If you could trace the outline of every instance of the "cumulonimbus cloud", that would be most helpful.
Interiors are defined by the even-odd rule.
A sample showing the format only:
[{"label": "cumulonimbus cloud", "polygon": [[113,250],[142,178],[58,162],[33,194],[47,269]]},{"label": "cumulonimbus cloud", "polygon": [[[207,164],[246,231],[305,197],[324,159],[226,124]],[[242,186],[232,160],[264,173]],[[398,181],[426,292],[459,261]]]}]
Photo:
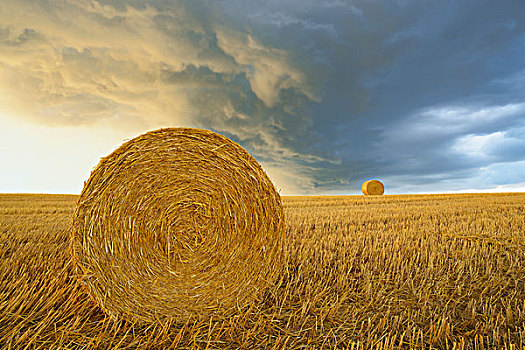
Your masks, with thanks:
[{"label": "cumulonimbus cloud", "polygon": [[[171,125],[184,125],[211,128],[234,138],[262,159],[276,163],[298,160],[302,162],[323,161],[320,157],[301,153],[293,141],[309,137],[311,122],[307,112],[309,104],[318,100],[301,69],[296,68],[287,50],[265,45],[247,31],[232,26],[211,6],[196,6],[190,2],[169,2],[151,1],[134,3],[113,1],[22,1],[0,4],[0,86],[3,108],[38,123],[52,125],[87,125],[104,120],[119,120],[120,124],[140,123],[144,128]],[[298,170],[301,166],[289,167]]]},{"label": "cumulonimbus cloud", "polygon": [[[469,178],[493,162],[522,162],[522,136],[514,136],[521,126],[523,74],[524,18],[521,1],[509,1],[495,9],[492,2],[470,2],[412,1],[380,2],[357,0],[282,1],[230,0],[205,1],[117,0],[19,0],[0,3],[0,110],[38,124],[80,127],[102,122],[117,128],[132,127],[140,131],[165,126],[191,126],[213,129],[239,142],[270,170],[286,193],[346,193],[349,182],[357,193],[362,179],[380,177],[403,183],[403,175],[414,184],[434,181],[452,189],[451,180]],[[481,155],[464,160],[469,153],[459,154],[466,144],[487,135],[507,135],[499,144],[508,149],[503,160],[500,149],[480,147]],[[442,112],[453,113],[453,120],[446,120]],[[493,115],[503,116],[495,122]]]}]

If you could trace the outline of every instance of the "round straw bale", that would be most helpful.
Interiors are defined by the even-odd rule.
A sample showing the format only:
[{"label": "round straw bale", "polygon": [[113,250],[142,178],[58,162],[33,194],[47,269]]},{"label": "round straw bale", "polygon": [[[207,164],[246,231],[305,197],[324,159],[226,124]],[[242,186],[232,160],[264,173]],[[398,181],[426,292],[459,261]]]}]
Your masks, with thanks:
[{"label": "round straw bale", "polygon": [[92,172],[80,195],[71,228],[71,248],[73,260],[81,280],[100,307],[112,317],[147,322],[171,319],[180,321],[210,316],[214,314],[229,315],[258,301],[262,291],[275,281],[283,262],[284,218],[281,200],[273,185],[259,164],[242,147],[223,136],[210,131],[187,128],[167,128],[146,133],[127,142],[101,161]]},{"label": "round straw bale", "polygon": [[363,183],[362,187],[362,191],[365,196],[368,195],[382,195],[384,192],[384,186],[380,181],[376,180],[368,180]]}]

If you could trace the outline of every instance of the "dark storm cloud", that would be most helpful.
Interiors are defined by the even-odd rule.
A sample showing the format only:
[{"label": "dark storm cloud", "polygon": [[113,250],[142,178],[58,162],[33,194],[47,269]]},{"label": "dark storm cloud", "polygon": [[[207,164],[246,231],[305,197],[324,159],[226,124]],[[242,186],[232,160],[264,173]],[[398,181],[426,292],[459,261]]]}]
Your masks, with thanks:
[{"label": "dark storm cloud", "polygon": [[0,3],[0,88],[4,105],[38,123],[58,125],[85,125],[102,120],[114,121],[113,125],[132,123],[146,129],[159,126],[182,125],[209,128],[233,138],[253,153],[285,193],[355,193],[366,178],[384,178],[389,191],[416,191],[490,187],[505,180],[525,182],[501,169],[524,169],[525,61],[525,5],[520,1],[492,2],[292,0],[281,1],[223,0],[214,2],[196,1],[53,0],[27,1],[23,0]]},{"label": "dark storm cloud", "polygon": [[[491,187],[490,179],[480,180],[490,164],[501,164],[518,169],[525,156],[521,124],[525,115],[523,91],[525,64],[525,5],[518,1],[501,3],[472,1],[447,2],[433,1],[380,2],[376,1],[286,1],[266,1],[263,6],[254,1],[246,16],[252,29],[262,40],[278,47],[288,47],[295,55],[295,61],[310,77],[322,95],[322,102],[312,107],[312,121],[316,136],[315,149],[323,157],[340,159],[340,163],[310,174],[319,191],[345,192],[348,187],[355,193],[364,179],[378,177],[392,184],[391,190],[400,189],[414,191],[432,191],[423,184],[432,183],[436,189],[460,190],[464,180],[472,179],[472,186]],[[243,12],[240,0],[234,7],[230,1],[223,1],[224,8],[234,13]],[[487,139],[484,148],[476,144]],[[413,183],[412,187],[403,186],[402,182]],[[478,147],[477,153],[468,150]],[[525,181],[523,173],[519,182]]]}]

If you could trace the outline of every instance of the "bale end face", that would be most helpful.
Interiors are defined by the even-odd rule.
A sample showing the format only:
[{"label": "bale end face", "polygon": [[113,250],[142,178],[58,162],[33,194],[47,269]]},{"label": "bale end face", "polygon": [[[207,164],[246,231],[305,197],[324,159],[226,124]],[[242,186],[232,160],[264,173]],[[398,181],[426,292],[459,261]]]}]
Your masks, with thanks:
[{"label": "bale end face", "polygon": [[376,180],[368,180],[363,183],[362,187],[362,191],[365,196],[372,195],[382,195],[384,192],[384,186],[380,181]]},{"label": "bale end face", "polygon": [[72,258],[80,274],[81,280],[102,309],[112,317],[147,322],[169,319],[186,320],[190,318],[202,318],[218,313],[226,315],[251,305],[276,277],[283,263],[284,227],[283,209],[280,197],[261,166],[241,147],[225,137],[207,130],[184,128],[170,128],[150,132],[128,141],[99,163],[86,183],[78,201],[71,230]]}]

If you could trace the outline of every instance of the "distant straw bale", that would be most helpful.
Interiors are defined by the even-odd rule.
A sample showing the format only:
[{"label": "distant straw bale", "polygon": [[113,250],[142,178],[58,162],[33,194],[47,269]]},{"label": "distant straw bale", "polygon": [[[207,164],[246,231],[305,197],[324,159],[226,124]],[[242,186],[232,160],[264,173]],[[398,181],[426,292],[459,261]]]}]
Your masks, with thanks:
[{"label": "distant straw bale", "polygon": [[86,183],[78,201],[71,229],[71,243],[72,255],[80,278],[101,308],[112,317],[147,322],[169,319],[183,320],[206,317],[214,314],[229,315],[256,302],[265,288],[274,281],[283,263],[284,218],[281,200],[273,185],[259,164],[241,147],[227,138],[210,131],[186,128],[170,128],[148,132],[125,143],[111,154],[101,160]]},{"label": "distant straw bale", "polygon": [[380,181],[376,180],[368,180],[363,183],[362,187],[362,191],[365,196],[368,195],[382,195],[384,192],[384,186]]}]

